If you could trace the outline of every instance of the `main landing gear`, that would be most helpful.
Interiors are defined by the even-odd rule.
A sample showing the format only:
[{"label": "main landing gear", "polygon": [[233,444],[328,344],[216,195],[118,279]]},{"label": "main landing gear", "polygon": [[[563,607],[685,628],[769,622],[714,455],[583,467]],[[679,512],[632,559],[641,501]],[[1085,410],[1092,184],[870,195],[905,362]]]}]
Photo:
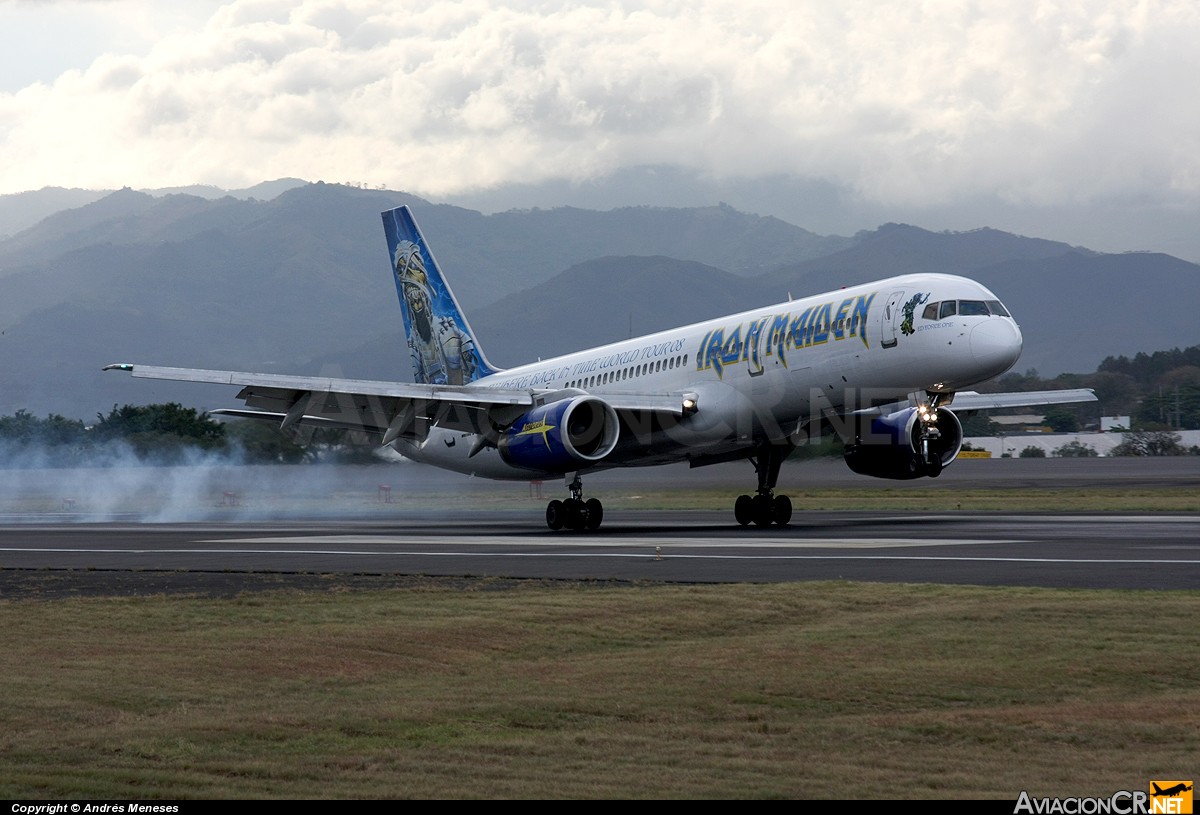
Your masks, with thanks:
[{"label": "main landing gear", "polygon": [[572,496],[565,501],[555,500],[550,501],[546,510],[546,521],[549,528],[556,531],[566,528],[572,530],[594,530],[600,527],[603,519],[603,505],[596,497],[584,501],[582,497],[582,484],[578,474],[568,486]]},{"label": "main landing gear", "polygon": [[755,457],[751,458],[758,476],[758,487],[755,496],[743,494],[736,499],[734,510],[735,518],[740,525],[745,526],[751,523],[760,526],[767,526],[773,523],[785,527],[790,521],[792,513],[792,503],[786,495],[775,495],[774,491],[778,478],[781,464],[791,451],[791,445],[773,445],[765,444],[760,446]]}]

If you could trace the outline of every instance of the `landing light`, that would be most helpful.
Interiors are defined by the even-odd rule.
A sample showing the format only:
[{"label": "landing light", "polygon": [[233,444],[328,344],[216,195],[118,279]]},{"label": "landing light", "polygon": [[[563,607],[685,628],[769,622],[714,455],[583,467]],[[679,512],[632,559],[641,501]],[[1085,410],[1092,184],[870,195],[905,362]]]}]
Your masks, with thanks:
[{"label": "landing light", "polygon": [[697,403],[695,399],[691,398],[685,398],[682,403],[682,407],[685,414],[690,414],[696,412],[697,408]]}]

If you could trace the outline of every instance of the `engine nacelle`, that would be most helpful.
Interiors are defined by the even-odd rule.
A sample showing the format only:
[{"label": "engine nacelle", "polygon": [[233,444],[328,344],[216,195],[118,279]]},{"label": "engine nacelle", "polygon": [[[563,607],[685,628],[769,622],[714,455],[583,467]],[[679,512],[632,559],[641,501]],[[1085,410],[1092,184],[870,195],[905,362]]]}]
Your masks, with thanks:
[{"label": "engine nacelle", "polygon": [[[908,479],[937,475],[956,458],[961,450],[963,437],[961,424],[953,412],[945,408],[938,408],[934,411],[935,421],[923,421],[918,408],[909,408],[892,414],[863,421],[856,429],[855,439],[845,445],[844,459],[850,468],[857,473],[881,478]],[[937,435],[928,439],[929,457],[935,459],[932,463],[922,455],[922,435],[925,424],[936,429]]]},{"label": "engine nacelle", "polygon": [[522,416],[501,434],[497,445],[502,458],[510,465],[536,471],[562,473],[573,471],[604,459],[616,446],[619,434],[619,423],[615,410],[603,400],[588,396],[578,396],[537,407]]}]

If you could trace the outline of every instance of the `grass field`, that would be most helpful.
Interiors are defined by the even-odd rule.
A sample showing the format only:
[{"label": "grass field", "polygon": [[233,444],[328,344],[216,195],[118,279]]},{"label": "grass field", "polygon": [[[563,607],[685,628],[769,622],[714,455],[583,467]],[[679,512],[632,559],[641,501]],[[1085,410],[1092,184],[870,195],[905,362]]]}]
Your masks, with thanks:
[{"label": "grass field", "polygon": [[1200,743],[1200,649],[1195,644],[1200,592],[1068,591],[828,583],[686,587],[660,585],[505,583],[483,580],[383,591],[266,592],[230,600],[166,597],[0,601],[0,796],[11,798],[988,798],[1014,801],[1023,789],[1035,796],[1108,795],[1119,789],[1146,789],[1150,779],[1194,777]]}]

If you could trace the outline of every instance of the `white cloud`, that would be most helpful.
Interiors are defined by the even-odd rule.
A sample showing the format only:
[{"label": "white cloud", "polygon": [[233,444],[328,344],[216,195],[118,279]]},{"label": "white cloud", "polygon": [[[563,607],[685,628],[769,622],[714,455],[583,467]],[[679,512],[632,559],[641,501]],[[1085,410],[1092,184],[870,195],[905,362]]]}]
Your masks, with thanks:
[{"label": "white cloud", "polygon": [[362,181],[439,196],[514,181],[586,178],[628,165],[675,164],[715,177],[785,174],[824,179],[883,206],[943,206],[961,197],[994,196],[1018,204],[1052,205],[1128,196],[1195,198],[1200,191],[1200,113],[1190,83],[1197,74],[1200,7],[1188,0],[927,3],[855,0],[784,3],[749,0],[566,2],[239,0],[215,9],[201,24],[142,16],[137,38],[112,34],[144,6],[129,2],[88,6],[88,14],[110,15],[97,30],[113,44],[48,81],[0,94],[0,193],[43,186],[163,186],[201,182],[233,187],[281,176]]}]

